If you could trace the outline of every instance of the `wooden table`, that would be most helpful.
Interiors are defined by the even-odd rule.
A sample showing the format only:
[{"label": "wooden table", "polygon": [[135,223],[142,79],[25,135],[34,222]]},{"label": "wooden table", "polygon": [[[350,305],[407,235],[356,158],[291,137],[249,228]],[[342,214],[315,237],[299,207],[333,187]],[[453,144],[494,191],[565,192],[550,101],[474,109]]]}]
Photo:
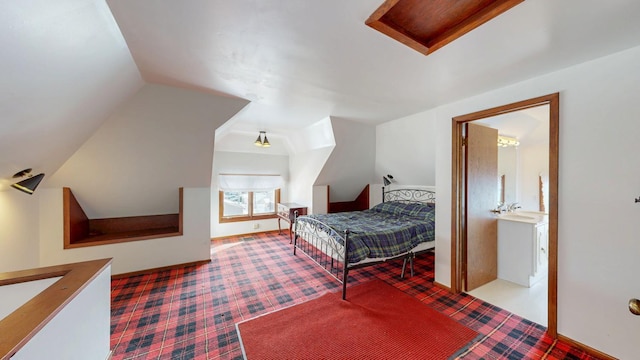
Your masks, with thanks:
[{"label": "wooden table", "polygon": [[278,226],[279,230],[279,234],[281,234],[281,219],[289,223],[289,230],[290,240],[292,240],[293,236],[292,230],[293,224],[294,215],[297,210],[299,216],[307,214],[307,207],[299,204],[293,203],[278,203],[277,206]]}]

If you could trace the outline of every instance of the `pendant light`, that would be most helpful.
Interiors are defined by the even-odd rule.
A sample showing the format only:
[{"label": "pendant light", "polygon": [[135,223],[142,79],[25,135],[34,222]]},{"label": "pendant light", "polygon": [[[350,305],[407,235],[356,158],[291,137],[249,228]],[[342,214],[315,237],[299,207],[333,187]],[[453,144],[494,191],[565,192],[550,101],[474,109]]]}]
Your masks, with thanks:
[{"label": "pendant light", "polygon": [[269,147],[271,146],[268,140],[266,135],[266,131],[260,131],[258,136],[254,143],[254,145],[261,147]]}]

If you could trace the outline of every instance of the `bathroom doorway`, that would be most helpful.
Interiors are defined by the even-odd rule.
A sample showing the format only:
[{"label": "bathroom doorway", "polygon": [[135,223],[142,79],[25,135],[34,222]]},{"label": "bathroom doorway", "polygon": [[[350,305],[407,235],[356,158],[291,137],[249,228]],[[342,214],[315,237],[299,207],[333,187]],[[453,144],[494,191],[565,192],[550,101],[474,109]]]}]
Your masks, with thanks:
[{"label": "bathroom doorway", "polygon": [[[546,279],[548,290],[546,294],[547,300],[547,322],[548,334],[553,337],[557,336],[557,205],[559,95],[557,93],[453,118],[452,156],[452,243],[452,290],[456,292],[468,291],[469,274],[475,271],[475,261],[478,256],[473,248],[468,246],[468,241],[473,241],[478,235],[478,229],[489,228],[484,226],[476,227],[471,227],[473,233],[468,232],[470,225],[474,224],[473,214],[469,215],[468,210],[473,208],[473,204],[470,199],[472,194],[467,194],[467,176],[474,176],[471,172],[467,173],[466,164],[468,148],[465,143],[467,135],[467,123],[478,122],[485,126],[491,117],[506,118],[504,115],[526,110],[533,111],[543,105],[548,113],[548,169],[547,182],[537,194],[546,198],[535,199],[537,208],[544,207],[548,215],[548,273]],[[496,199],[496,208],[500,197],[507,198],[501,194],[507,187],[506,178],[504,183],[497,175],[493,180],[499,195]],[[495,208],[487,208],[482,216],[486,217],[488,222],[492,221],[485,215]],[[521,203],[528,203],[534,199],[528,194],[526,200]],[[498,221],[494,218],[494,225]],[[536,177],[536,183],[540,178]]]}]

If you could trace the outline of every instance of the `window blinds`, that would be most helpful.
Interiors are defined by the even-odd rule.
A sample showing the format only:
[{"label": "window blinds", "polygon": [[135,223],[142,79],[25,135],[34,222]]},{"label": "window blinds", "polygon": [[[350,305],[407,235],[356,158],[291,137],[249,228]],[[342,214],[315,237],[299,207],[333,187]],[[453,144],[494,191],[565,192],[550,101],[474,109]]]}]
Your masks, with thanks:
[{"label": "window blinds", "polygon": [[265,191],[274,190],[282,187],[284,182],[282,176],[278,175],[251,175],[229,174],[220,174],[218,177],[218,181],[219,189],[223,191]]}]

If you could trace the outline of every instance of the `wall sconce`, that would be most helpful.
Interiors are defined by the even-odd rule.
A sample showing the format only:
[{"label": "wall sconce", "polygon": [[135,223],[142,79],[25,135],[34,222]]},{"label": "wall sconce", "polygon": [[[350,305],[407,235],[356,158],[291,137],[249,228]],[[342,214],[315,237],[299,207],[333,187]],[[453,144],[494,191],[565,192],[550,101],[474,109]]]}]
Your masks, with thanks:
[{"label": "wall sconce", "polygon": [[507,147],[511,146],[516,147],[520,144],[517,138],[499,135],[497,145],[500,147]]},{"label": "wall sconce", "polygon": [[13,175],[13,178],[20,178],[28,175],[29,176],[25,179],[11,185],[11,187],[31,195],[35,190],[44,177],[44,172],[34,176],[30,174],[33,169],[29,168],[21,171]]},{"label": "wall sconce", "polygon": [[392,183],[393,177],[393,176],[389,174],[385,176],[383,176],[383,182],[384,186],[388,186]]},{"label": "wall sconce", "polygon": [[262,147],[269,147],[271,146],[268,140],[266,135],[266,131],[260,131],[258,136],[255,142],[253,143],[257,146]]}]

